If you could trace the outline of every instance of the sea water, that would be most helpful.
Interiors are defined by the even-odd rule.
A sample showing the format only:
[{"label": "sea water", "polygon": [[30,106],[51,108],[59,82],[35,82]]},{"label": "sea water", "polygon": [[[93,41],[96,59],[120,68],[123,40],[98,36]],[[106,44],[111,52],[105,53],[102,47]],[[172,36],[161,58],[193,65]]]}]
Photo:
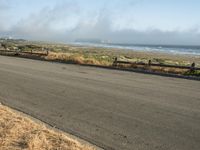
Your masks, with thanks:
[{"label": "sea water", "polygon": [[173,45],[154,45],[136,44],[117,44],[99,43],[81,42],[76,42],[72,44],[74,44],[82,46],[92,46],[97,47],[114,48],[125,49],[132,50],[153,52],[161,52],[175,54],[184,54],[191,55],[200,56],[200,46],[195,46]]}]

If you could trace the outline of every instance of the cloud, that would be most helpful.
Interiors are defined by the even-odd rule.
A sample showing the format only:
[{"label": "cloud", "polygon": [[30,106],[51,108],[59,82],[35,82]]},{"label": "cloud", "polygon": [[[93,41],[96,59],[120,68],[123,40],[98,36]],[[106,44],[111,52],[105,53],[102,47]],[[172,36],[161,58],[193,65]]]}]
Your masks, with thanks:
[{"label": "cloud", "polygon": [[[43,8],[40,12],[30,14],[27,18],[23,18],[21,19],[15,24],[10,28],[9,33],[16,37],[21,37],[31,39],[48,40],[52,40],[56,39],[58,40],[64,38],[63,36],[65,35],[65,31],[71,29],[77,21],[73,18],[77,18],[79,10],[75,3],[65,3],[61,5],[60,4],[56,5],[54,8],[47,7]],[[73,12],[73,15],[67,15],[71,12]]]},{"label": "cloud", "polygon": [[3,11],[9,8],[8,1],[4,0],[0,0],[0,11]]},{"label": "cloud", "polygon": [[[60,41],[64,42],[73,41],[77,39],[96,39],[109,40],[115,42],[121,43],[154,44],[193,44],[199,44],[200,38],[200,31],[198,26],[189,30],[181,31],[176,30],[172,31],[163,31],[155,28],[147,29],[143,31],[139,31],[133,28],[115,28],[115,19],[111,10],[107,7],[103,7],[95,11],[90,11],[85,8],[80,6],[77,2],[68,1],[68,2],[57,4],[54,8],[49,7],[45,7],[38,12],[30,14],[27,18],[21,18],[18,22],[14,24],[8,29],[4,29],[5,23],[1,21],[0,23],[0,35],[9,35],[18,38],[23,38],[37,40]],[[6,5],[2,5],[2,0],[0,0],[0,7],[6,7]],[[0,14],[0,19],[4,18]]]},{"label": "cloud", "polygon": [[7,0],[0,0],[0,33],[2,30],[2,33],[5,29],[6,31],[6,28],[5,21],[7,17],[5,16],[7,16],[6,13],[7,10],[10,9],[10,8],[7,2],[5,1]]}]

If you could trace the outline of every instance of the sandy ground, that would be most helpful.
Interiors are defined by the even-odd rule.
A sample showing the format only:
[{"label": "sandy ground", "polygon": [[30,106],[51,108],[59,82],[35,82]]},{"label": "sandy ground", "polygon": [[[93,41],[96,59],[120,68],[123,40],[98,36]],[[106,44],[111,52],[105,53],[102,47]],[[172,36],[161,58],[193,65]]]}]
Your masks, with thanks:
[{"label": "sandy ground", "polygon": [[95,150],[92,147],[81,143],[69,137],[68,137],[62,133],[59,133],[50,129],[49,129],[44,125],[40,123],[36,122],[17,112],[12,110],[11,109],[0,104],[0,150]]}]

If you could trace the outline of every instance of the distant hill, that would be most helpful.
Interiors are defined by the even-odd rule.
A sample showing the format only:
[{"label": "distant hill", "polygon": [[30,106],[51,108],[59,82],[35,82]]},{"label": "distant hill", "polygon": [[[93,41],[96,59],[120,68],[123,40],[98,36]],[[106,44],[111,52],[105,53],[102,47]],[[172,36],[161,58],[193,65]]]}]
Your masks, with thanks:
[{"label": "distant hill", "polygon": [[75,42],[79,42],[90,43],[102,43],[102,40],[98,39],[79,39],[75,40]]},{"label": "distant hill", "polygon": [[0,38],[0,42],[25,42],[27,40],[23,39],[14,39],[7,37],[9,38],[5,37],[7,38]]}]

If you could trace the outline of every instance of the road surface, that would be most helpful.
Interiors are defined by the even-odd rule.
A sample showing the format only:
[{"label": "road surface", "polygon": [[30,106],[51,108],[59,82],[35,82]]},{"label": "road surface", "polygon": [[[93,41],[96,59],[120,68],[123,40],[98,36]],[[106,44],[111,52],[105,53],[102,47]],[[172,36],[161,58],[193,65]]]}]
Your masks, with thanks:
[{"label": "road surface", "polygon": [[0,56],[0,102],[29,114],[62,130],[78,136],[106,149],[123,150],[200,150],[200,82],[182,79],[164,77],[127,72],[74,65],[70,65],[54,63],[11,57]]}]

